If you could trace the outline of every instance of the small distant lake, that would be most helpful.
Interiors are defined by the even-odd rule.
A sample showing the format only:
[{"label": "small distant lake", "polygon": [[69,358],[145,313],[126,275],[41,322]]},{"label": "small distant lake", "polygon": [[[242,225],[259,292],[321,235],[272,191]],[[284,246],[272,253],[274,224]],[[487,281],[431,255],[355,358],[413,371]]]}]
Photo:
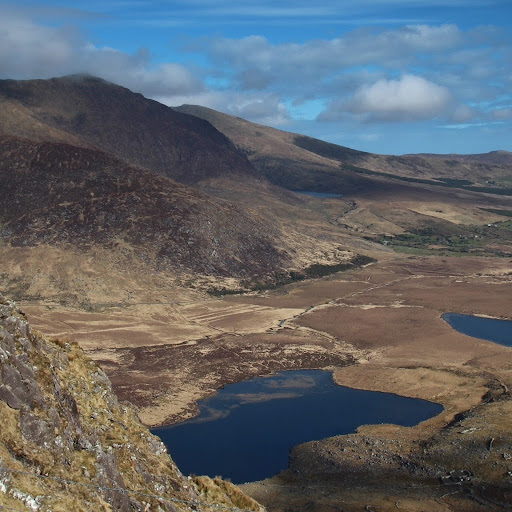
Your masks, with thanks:
[{"label": "small distant lake", "polygon": [[335,198],[342,197],[342,194],[334,193],[326,193],[310,191],[294,191],[297,193],[308,195],[319,198]]},{"label": "small distant lake", "polygon": [[260,480],[271,476],[287,468],[290,448],[304,442],[353,432],[363,424],[392,423],[407,426],[415,425],[440,413],[443,409],[441,405],[422,400],[407,398],[391,394],[358,390],[336,385],[329,372],[318,370],[285,371],[269,377],[255,378],[227,386],[212,396],[199,402],[200,416],[178,424],[152,430],[167,446],[174,460],[183,473],[214,476],[219,475],[238,483]]},{"label": "small distant lake", "polygon": [[505,346],[512,347],[512,321],[508,320],[497,319],[454,313],[446,313],[441,316],[454,329],[463,334],[473,337],[497,343]]}]

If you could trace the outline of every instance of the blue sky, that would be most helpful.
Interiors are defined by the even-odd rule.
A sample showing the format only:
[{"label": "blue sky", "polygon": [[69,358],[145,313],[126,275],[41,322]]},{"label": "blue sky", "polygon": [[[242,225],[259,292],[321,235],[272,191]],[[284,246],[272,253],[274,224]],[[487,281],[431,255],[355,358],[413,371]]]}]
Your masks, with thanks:
[{"label": "blue sky", "polygon": [[199,104],[261,123],[367,151],[390,154],[426,152],[447,153],[475,153],[503,149],[512,151],[512,2],[508,0],[319,0],[315,3],[303,0],[220,0],[154,1],[132,0],[47,1],[21,0],[13,3],[0,1],[0,78],[45,78],[73,73],[90,73],[122,85],[169,105]]}]

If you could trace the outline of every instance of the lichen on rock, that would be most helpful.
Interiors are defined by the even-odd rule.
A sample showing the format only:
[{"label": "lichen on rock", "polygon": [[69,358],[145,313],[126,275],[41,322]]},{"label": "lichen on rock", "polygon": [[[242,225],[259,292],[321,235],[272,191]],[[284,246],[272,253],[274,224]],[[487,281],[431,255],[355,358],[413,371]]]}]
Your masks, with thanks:
[{"label": "lichen on rock", "polygon": [[183,475],[175,465],[162,443],[143,426],[131,408],[119,403],[104,372],[84,355],[78,345],[47,339],[32,330],[23,312],[0,294],[0,415],[2,422],[0,433],[0,505],[18,510],[65,511],[152,511],[211,510],[220,506],[258,511],[264,509],[233,486],[207,478],[197,482]]}]

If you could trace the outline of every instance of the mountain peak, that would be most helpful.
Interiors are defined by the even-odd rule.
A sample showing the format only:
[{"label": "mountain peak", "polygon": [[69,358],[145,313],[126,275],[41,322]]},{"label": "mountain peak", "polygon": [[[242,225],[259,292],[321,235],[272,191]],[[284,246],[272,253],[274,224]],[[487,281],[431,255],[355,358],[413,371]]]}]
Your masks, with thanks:
[{"label": "mountain peak", "polygon": [[122,87],[93,76],[78,74],[47,80],[0,80],[0,99],[3,103],[0,118],[0,133],[11,135],[70,143],[99,148],[131,164],[151,170],[181,182],[191,184],[226,175],[236,175],[241,179],[257,176],[256,171],[245,157],[239,153],[229,139],[204,120],[175,111],[171,108]]}]

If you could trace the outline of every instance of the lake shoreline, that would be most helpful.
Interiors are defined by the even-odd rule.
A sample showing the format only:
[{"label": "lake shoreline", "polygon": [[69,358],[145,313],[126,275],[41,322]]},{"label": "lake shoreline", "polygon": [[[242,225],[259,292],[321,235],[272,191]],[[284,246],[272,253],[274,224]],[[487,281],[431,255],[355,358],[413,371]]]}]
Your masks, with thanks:
[{"label": "lake shoreline", "polygon": [[[502,455],[512,443],[512,404],[506,389],[512,389],[512,351],[508,348],[470,338],[453,330],[440,316],[447,311],[504,317],[512,312],[512,265],[508,259],[480,258],[399,257],[325,278],[292,284],[278,290],[253,295],[216,298],[189,296],[180,303],[177,297],[172,305],[134,305],[124,310],[122,324],[115,311],[93,314],[57,306],[53,309],[21,304],[36,329],[80,343],[108,374],[119,397],[136,405],[143,422],[153,426],[188,418],[196,413],[196,402],[227,383],[284,369],[317,368],[332,370],[338,383],[346,386],[424,398],[444,405],[444,413],[415,427],[365,426],[352,434],[299,445],[292,452],[290,469],[266,481],[244,485],[244,490],[267,506],[269,512],[300,511],[306,503],[313,503],[311,511],[329,510],[343,502],[345,512],[359,512],[365,508],[387,512],[396,510],[395,502],[408,511],[489,511],[497,509],[491,502],[512,491],[512,482],[506,474],[512,470],[512,463]],[[472,471],[468,481],[458,482],[466,474],[456,472]],[[473,495],[485,504],[476,509]],[[357,483],[353,487],[340,485],[344,481]],[[488,496],[485,489],[494,489],[495,496]],[[490,438],[495,438],[490,452],[488,448]]]},{"label": "lake shoreline", "polygon": [[458,332],[474,338],[508,347],[512,347],[512,319],[493,318],[488,316],[462,314],[453,312],[443,314],[441,318],[449,324],[454,329]]},{"label": "lake shoreline", "polygon": [[[287,467],[289,450],[301,443],[354,432],[363,425],[378,424],[392,424],[412,426],[427,420],[441,413],[443,409],[441,405],[421,399],[406,398],[393,393],[365,391],[338,385],[330,372],[322,370],[293,370],[229,385],[199,403],[200,415],[184,422],[152,430],[167,446],[175,461],[185,474],[206,474],[212,477],[220,474],[238,484],[272,476]],[[250,464],[239,461],[241,452]],[[215,445],[211,445],[209,439],[215,439]]]}]

